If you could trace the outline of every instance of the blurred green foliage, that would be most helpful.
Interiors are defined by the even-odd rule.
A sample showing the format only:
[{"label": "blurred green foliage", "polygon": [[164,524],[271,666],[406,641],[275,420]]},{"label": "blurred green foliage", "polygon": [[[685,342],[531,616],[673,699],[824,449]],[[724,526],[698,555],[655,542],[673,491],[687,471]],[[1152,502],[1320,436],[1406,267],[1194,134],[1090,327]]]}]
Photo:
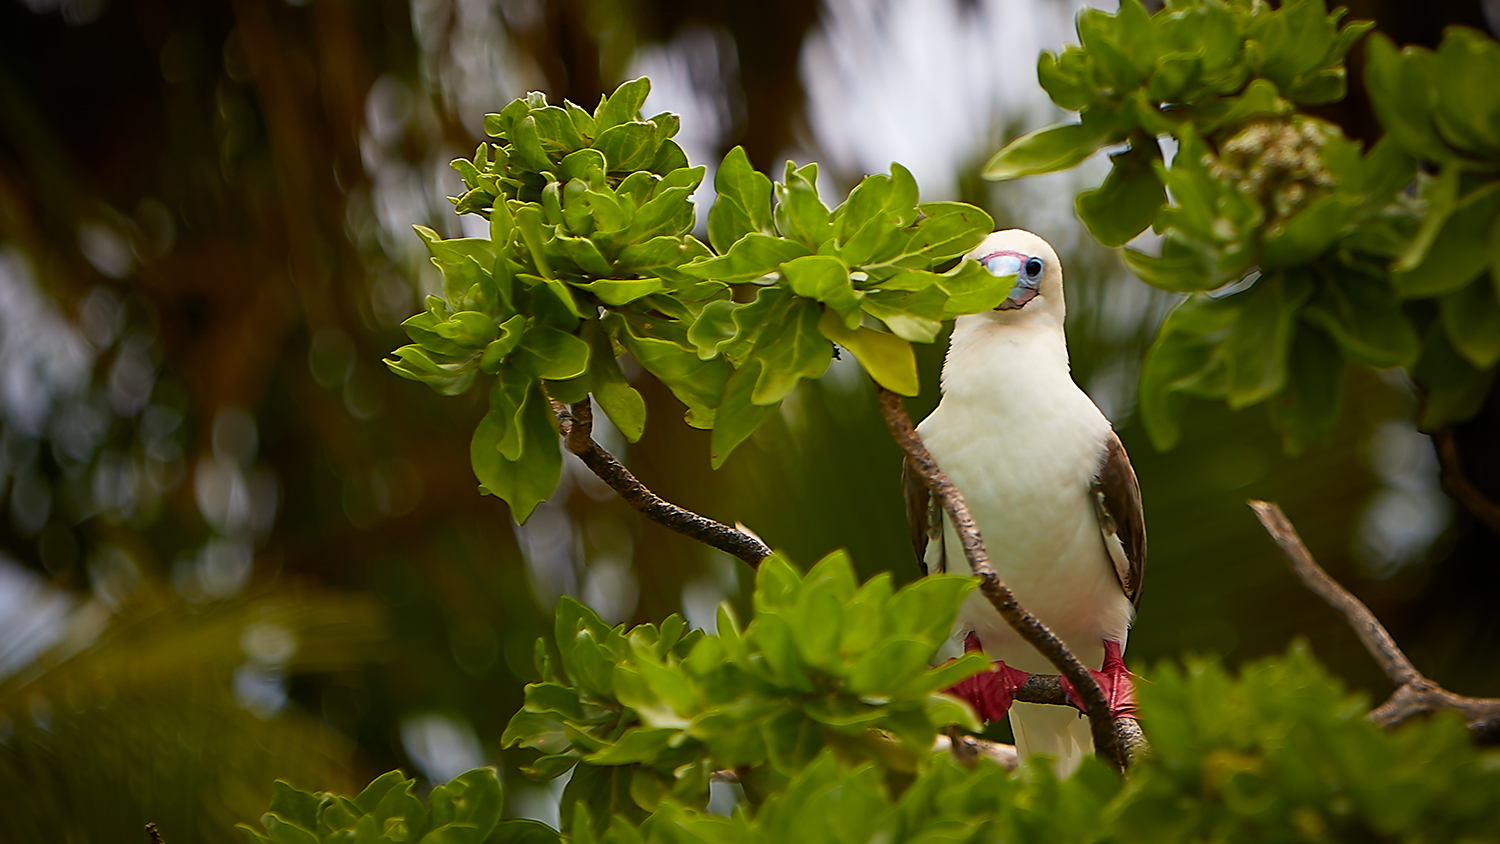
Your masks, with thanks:
[{"label": "blurred green foliage", "polygon": [[[1142,719],[1154,746],[1123,780],[1091,757],[1074,776],[1059,782],[1048,764],[1028,764],[1017,777],[984,760],[972,770],[930,749],[935,725],[970,720],[965,706],[940,696],[895,718],[902,696],[921,695],[977,668],[956,660],[930,672],[925,666],[970,585],[958,577],[928,578],[893,594],[884,574],[856,589],[847,560],[835,554],[801,577],[782,558],[769,559],[757,579],[754,616],[741,635],[727,605],[721,608],[720,636],[684,636],[675,616],[660,627],[608,628],[579,604],[560,610],[556,643],[566,675],[549,665],[507,731],[508,740],[542,751],[532,773],[549,777],[575,764],[563,804],[564,838],[579,842],[799,842],[1051,840],[1084,842],[1483,841],[1500,833],[1500,819],[1490,809],[1500,783],[1496,752],[1475,749],[1459,717],[1435,717],[1388,732],[1364,720],[1368,699],[1348,693],[1299,643],[1288,654],[1247,665],[1236,678],[1211,659],[1158,666],[1140,689]],[[275,844],[344,840],[510,840],[502,832],[483,838],[498,810],[457,839],[440,836],[436,808],[452,800],[445,789],[483,791],[484,806],[499,804],[499,789],[488,770],[472,772],[433,792],[433,831],[409,789],[393,800],[401,775],[388,773],[357,800],[299,793],[281,785],[263,822]],[[746,799],[728,818],[705,810],[709,772],[733,769]],[[310,831],[353,827],[361,811],[375,819],[347,837],[276,835],[288,822]],[[406,836],[374,837],[379,820],[389,829],[405,822]],[[910,631],[917,610],[928,610],[929,630]],[[844,606],[843,627],[825,623]]]},{"label": "blurred green foliage", "polygon": [[[1125,0],[1116,15],[1088,9],[1077,19],[1080,45],[1039,59],[1038,78],[1056,104],[1079,113],[1081,122],[1039,130],[1012,143],[992,158],[985,175],[1003,179],[1073,167],[1097,149],[1126,142],[1103,186],[1077,196],[1077,214],[1102,243],[1119,247],[1149,227],[1162,237],[1159,257],[1128,248],[1124,257],[1138,277],[1162,289],[1192,293],[1166,320],[1141,373],[1141,411],[1158,447],[1176,444],[1187,397],[1222,399],[1233,410],[1263,403],[1290,450],[1327,437],[1339,415],[1345,360],[1375,368],[1404,367],[1424,392],[1418,423],[1428,431],[1473,417],[1491,388],[1500,347],[1500,263],[1492,266],[1499,200],[1489,201],[1499,164],[1493,126],[1497,99],[1484,82],[1500,64],[1500,45],[1473,30],[1451,29],[1437,53],[1416,48],[1401,54],[1378,36],[1369,52],[1367,90],[1387,136],[1364,153],[1334,125],[1304,112],[1308,107],[1341,101],[1346,93],[1344,57],[1372,23],[1338,24],[1346,9],[1329,14],[1323,0],[1295,0],[1275,9],[1264,3],[1183,0],[1150,15],[1138,0]],[[1407,194],[1420,160],[1438,167],[1435,178],[1422,177],[1417,201]],[[1158,139],[1165,135],[1178,144],[1170,166],[1163,163]],[[1440,297],[1436,311],[1423,300]]]},{"label": "blurred green foliage", "polygon": [[559,840],[556,832],[535,821],[520,819],[502,820],[503,800],[502,784],[494,767],[470,770],[431,790],[425,806],[416,794],[417,782],[394,770],[377,778],[352,799],[328,792],[308,793],[278,779],[269,810],[262,817],[263,834],[246,825],[239,825],[249,844],[368,844],[410,842],[417,844],[542,844]]}]

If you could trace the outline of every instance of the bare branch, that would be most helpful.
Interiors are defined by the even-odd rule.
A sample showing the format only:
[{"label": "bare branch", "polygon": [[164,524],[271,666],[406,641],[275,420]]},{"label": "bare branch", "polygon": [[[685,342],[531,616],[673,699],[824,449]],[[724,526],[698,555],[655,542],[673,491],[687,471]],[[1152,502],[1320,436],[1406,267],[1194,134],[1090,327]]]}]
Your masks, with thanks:
[{"label": "bare branch", "polygon": [[1264,527],[1281,550],[1293,570],[1311,590],[1343,614],[1362,642],[1395,686],[1399,687],[1422,678],[1420,674],[1372,612],[1360,601],[1334,580],[1315,562],[1286,516],[1276,504],[1253,500],[1248,503]]},{"label": "bare branch", "polygon": [[1500,535],[1500,505],[1489,498],[1470,481],[1464,472],[1457,447],[1456,438],[1451,427],[1446,427],[1432,434],[1441,469],[1440,481],[1444,490],[1492,531]]},{"label": "bare branch", "polygon": [[1053,663],[1078,691],[1086,706],[1096,754],[1117,770],[1123,772],[1129,763],[1104,694],[1097,682],[1060,639],[1017,601],[990,564],[980,533],[958,489],[937,464],[917,433],[899,395],[877,384],[882,412],[896,441],[913,462],[932,493],[939,499],[953,524],[973,574],[980,579],[980,590],[999,613],[1018,633]]},{"label": "bare branch", "polygon": [[1456,711],[1464,717],[1475,740],[1486,745],[1500,743],[1500,699],[1471,698],[1447,691],[1421,674],[1370,610],[1317,564],[1278,504],[1253,500],[1248,502],[1267,531],[1280,548],[1293,570],[1311,590],[1344,615],[1365,646],[1397,688],[1389,699],[1367,715],[1367,719],[1384,727],[1393,727],[1415,716],[1446,710]]},{"label": "bare branch", "polygon": [[145,829],[152,844],[164,844],[164,840],[157,827],[156,823],[152,822],[145,825]]},{"label": "bare branch", "polygon": [[553,409],[561,428],[568,450],[580,458],[591,471],[613,489],[629,504],[650,519],[670,529],[741,559],[753,568],[772,553],[770,549],[754,536],[700,515],[662,499],[643,484],[608,452],[592,439],[592,410],[589,400],[584,400],[569,407],[553,400]]}]

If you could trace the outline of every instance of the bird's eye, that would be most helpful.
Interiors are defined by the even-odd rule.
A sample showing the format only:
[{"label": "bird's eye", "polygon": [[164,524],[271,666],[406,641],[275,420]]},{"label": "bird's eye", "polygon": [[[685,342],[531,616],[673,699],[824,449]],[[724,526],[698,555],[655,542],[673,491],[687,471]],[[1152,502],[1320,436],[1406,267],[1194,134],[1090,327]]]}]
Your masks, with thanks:
[{"label": "bird's eye", "polygon": [[1043,268],[1042,262],[1038,258],[1032,257],[1026,261],[1023,267],[1023,270],[1027,278],[1033,278],[1037,276],[1042,272]]}]

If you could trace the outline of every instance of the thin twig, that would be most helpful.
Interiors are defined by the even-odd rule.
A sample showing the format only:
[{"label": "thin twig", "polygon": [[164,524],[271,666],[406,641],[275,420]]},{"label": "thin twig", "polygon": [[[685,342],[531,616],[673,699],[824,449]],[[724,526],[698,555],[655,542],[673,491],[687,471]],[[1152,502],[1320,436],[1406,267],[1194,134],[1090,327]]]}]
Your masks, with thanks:
[{"label": "thin twig", "polygon": [[586,467],[613,489],[629,504],[650,519],[670,529],[741,559],[754,568],[772,552],[754,536],[700,515],[662,499],[643,484],[608,452],[592,439],[592,408],[586,399],[569,407],[553,400],[553,408],[560,425],[568,450],[580,458]]},{"label": "thin twig", "polygon": [[1019,603],[991,566],[979,531],[960,492],[938,465],[916,431],[899,395],[883,387],[878,387],[882,412],[897,443],[912,461],[933,494],[939,499],[953,524],[973,574],[979,578],[981,592],[1008,623],[1066,676],[1085,702],[1096,754],[1117,770],[1123,772],[1129,763],[1103,691],[1089,672],[1060,639]]},{"label": "thin twig", "polygon": [[1472,736],[1480,744],[1500,743],[1500,699],[1473,698],[1456,694],[1444,689],[1420,673],[1371,611],[1318,565],[1279,506],[1273,503],[1253,500],[1247,502],[1281,550],[1294,572],[1311,590],[1344,615],[1365,646],[1397,688],[1389,699],[1367,715],[1367,719],[1384,727],[1393,727],[1415,716],[1446,710],[1456,711],[1465,718]]},{"label": "thin twig", "polygon": [[152,844],[164,844],[164,840],[157,827],[156,823],[152,822],[145,825],[145,829]]},{"label": "thin twig", "polygon": [[1488,497],[1471,482],[1463,470],[1455,436],[1452,427],[1441,429],[1432,435],[1441,469],[1440,482],[1446,492],[1492,531],[1500,535],[1500,505]]}]

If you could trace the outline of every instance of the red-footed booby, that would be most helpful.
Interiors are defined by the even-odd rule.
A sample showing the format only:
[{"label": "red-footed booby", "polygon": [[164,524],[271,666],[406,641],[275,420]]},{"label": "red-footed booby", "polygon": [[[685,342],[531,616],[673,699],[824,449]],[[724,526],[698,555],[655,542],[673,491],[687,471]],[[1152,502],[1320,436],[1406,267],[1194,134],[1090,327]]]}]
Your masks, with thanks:
[{"label": "red-footed booby", "polygon": [[[994,232],[968,255],[996,275],[1016,275],[1010,296],[994,311],[957,318],[943,370],[941,403],[917,428],[929,450],[964,496],[996,571],[1022,605],[1050,628],[1099,678],[1116,715],[1135,715],[1130,683],[1122,658],[1140,595],[1145,555],[1145,534],[1138,481],[1112,425],[1071,377],[1064,328],[1063,279],[1057,254],[1042,238],[1024,230]],[[963,682],[951,691],[971,703],[984,720],[997,720],[1008,712],[1019,754],[1052,755],[1060,775],[1070,774],[1093,748],[1087,719],[1066,707],[1011,702],[1011,695],[1029,673],[1056,673],[1049,661],[1016,633],[980,593],[973,593],[960,611],[954,635],[997,662],[995,670]],[[908,464],[903,477],[913,541],[924,571],[966,573],[970,570],[951,523]]]}]

